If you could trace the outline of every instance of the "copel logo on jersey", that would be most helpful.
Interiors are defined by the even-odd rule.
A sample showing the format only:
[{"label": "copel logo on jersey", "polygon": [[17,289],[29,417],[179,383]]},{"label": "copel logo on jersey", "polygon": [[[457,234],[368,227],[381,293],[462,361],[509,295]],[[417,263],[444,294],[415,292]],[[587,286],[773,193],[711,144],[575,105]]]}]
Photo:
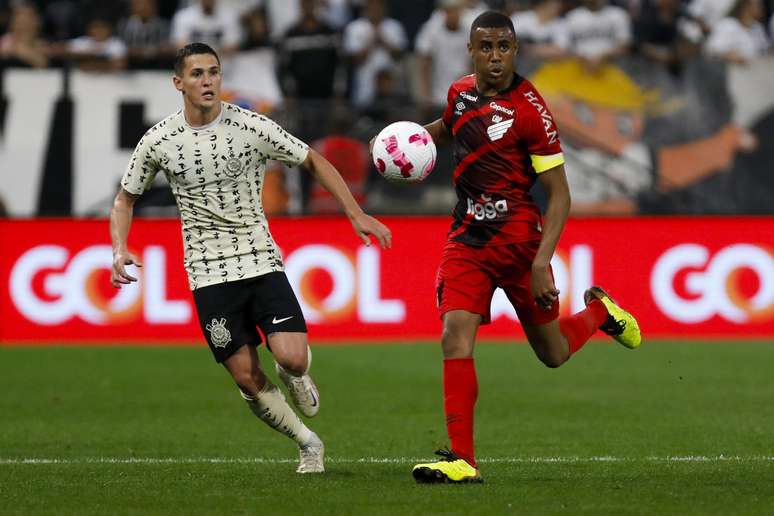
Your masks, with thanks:
[{"label": "copel logo on jersey", "polygon": [[512,116],[514,115],[515,111],[512,109],[506,108],[500,105],[493,101],[494,102],[490,102],[490,108],[495,111],[498,111],[507,115]]},{"label": "copel logo on jersey", "polygon": [[334,246],[321,244],[310,244],[297,248],[285,258],[285,273],[298,294],[298,299],[307,322],[315,324],[340,322],[356,314],[359,321],[365,323],[403,323],[406,319],[406,309],[404,301],[396,299],[382,299],[381,294],[381,261],[379,251],[372,247],[361,246],[352,257],[348,252]]},{"label": "copel logo on jersey", "polygon": [[493,201],[491,196],[489,195],[482,194],[480,202],[475,202],[469,198],[467,200],[467,214],[472,216],[477,220],[493,220],[501,215],[507,214],[508,210],[507,200],[503,199]]},{"label": "copel logo on jersey", "polygon": [[467,100],[471,102],[476,102],[478,101],[478,97],[467,93],[465,92],[460,92],[460,97]]},{"label": "copel logo on jersey", "polygon": [[661,310],[671,318],[686,323],[701,323],[717,315],[731,322],[740,324],[774,319],[774,256],[767,250],[754,244],[736,244],[725,247],[712,255],[706,247],[696,244],[683,244],[669,249],[656,261],[651,278],[651,290],[655,301]]},{"label": "copel logo on jersey", "polygon": [[108,283],[113,260],[111,247],[107,245],[98,245],[86,247],[72,256],[69,250],[57,245],[42,245],[30,249],[18,258],[10,274],[10,295],[15,306],[22,315],[32,322],[43,325],[57,325],[65,323],[76,317],[95,325],[127,323],[142,317],[149,323],[164,324],[187,324],[192,318],[192,309],[188,301],[166,299],[166,251],[161,246],[147,246],[141,256],[144,265],[140,281],[123,287],[119,290],[113,289]]}]

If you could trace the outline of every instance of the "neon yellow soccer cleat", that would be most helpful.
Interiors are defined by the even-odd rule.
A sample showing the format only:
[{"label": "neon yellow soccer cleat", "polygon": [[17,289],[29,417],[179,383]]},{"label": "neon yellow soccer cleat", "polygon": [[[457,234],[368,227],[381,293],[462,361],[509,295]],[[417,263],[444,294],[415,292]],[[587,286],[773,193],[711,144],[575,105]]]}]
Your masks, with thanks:
[{"label": "neon yellow soccer cleat", "polygon": [[439,450],[434,453],[444,458],[436,462],[415,465],[412,474],[417,483],[482,483],[483,479],[478,469],[473,467],[466,461],[458,457],[452,452],[448,450]]},{"label": "neon yellow soccer cleat", "polygon": [[593,286],[584,292],[584,301],[587,306],[593,299],[598,299],[603,303],[607,310],[608,316],[607,320],[598,328],[610,336],[627,348],[634,349],[640,346],[641,342],[641,333],[637,321],[632,315],[622,308],[600,287]]}]

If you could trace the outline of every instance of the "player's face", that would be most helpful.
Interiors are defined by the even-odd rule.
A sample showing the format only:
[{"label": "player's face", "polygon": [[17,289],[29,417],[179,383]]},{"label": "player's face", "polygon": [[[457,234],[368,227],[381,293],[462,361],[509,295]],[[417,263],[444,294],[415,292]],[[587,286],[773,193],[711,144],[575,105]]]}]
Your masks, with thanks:
[{"label": "player's face", "polygon": [[514,33],[508,28],[477,28],[471,36],[471,40],[467,46],[472,59],[478,82],[482,82],[496,89],[500,89],[510,82],[513,71],[513,60],[518,48]]},{"label": "player's face", "polygon": [[174,82],[177,89],[182,92],[186,101],[197,108],[206,110],[220,103],[221,77],[220,66],[216,57],[211,54],[194,54],[186,58],[184,71],[182,77],[174,76]]}]

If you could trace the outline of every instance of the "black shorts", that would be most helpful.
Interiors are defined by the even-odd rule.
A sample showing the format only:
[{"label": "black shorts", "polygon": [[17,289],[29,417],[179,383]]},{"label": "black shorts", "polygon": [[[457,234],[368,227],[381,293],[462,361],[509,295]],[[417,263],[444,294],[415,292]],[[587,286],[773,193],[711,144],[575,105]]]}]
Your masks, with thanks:
[{"label": "black shorts", "polygon": [[258,346],[261,342],[261,337],[256,328],[258,325],[265,336],[275,332],[306,332],[307,328],[301,308],[284,272],[273,272],[261,276],[202,287],[194,290],[193,294],[201,328],[216,361],[223,362],[244,345]]}]

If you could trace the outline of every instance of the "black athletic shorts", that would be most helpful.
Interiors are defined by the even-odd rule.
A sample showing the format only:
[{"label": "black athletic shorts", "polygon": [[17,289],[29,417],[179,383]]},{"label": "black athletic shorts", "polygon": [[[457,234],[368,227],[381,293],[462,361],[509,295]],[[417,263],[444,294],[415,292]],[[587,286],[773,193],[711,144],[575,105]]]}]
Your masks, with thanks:
[{"label": "black athletic shorts", "polygon": [[262,338],[256,329],[258,325],[265,336],[275,332],[306,332],[307,328],[301,308],[284,272],[273,272],[261,276],[202,287],[194,290],[193,294],[201,328],[216,361],[223,362],[244,345],[259,346]]}]

